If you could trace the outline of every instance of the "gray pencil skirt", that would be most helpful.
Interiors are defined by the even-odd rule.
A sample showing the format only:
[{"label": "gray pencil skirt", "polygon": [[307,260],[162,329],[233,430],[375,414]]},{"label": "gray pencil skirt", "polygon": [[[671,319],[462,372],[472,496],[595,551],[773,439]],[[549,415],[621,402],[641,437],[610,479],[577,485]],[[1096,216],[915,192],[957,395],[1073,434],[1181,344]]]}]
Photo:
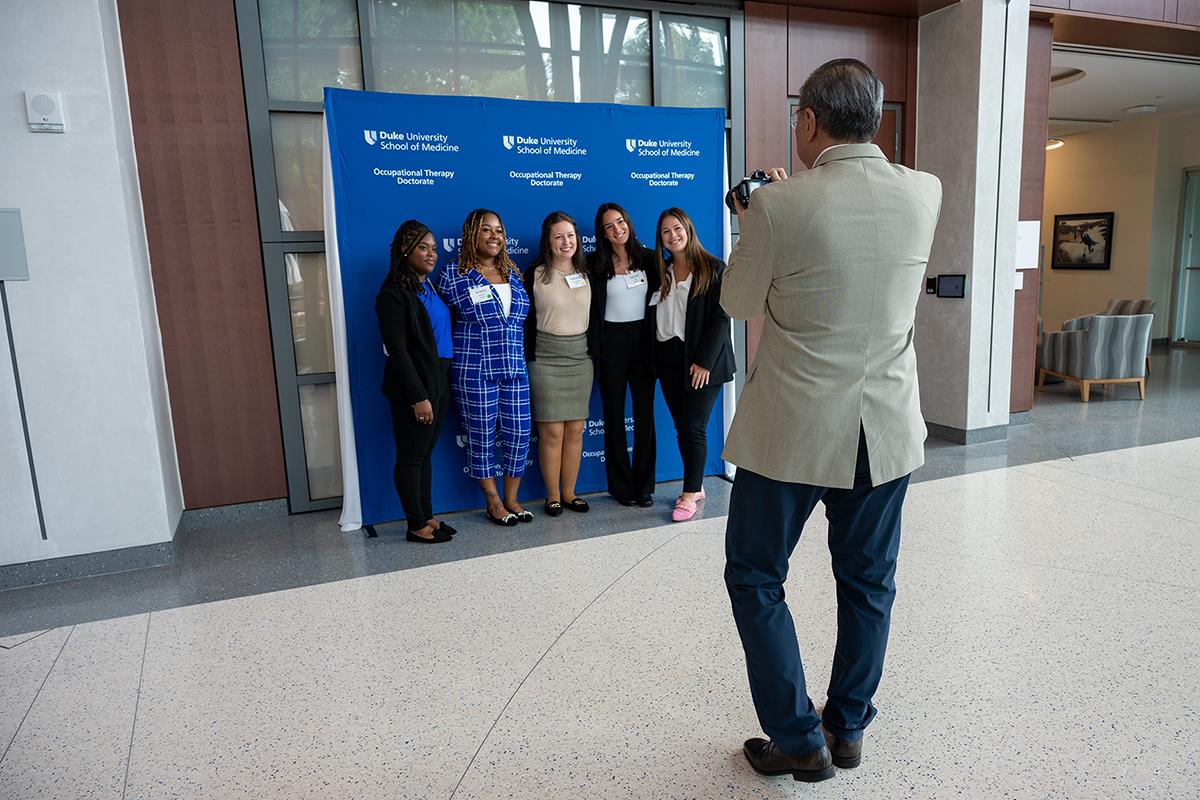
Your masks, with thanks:
[{"label": "gray pencil skirt", "polygon": [[593,366],[587,352],[586,334],[571,336],[559,336],[538,331],[536,342],[536,358],[527,365],[532,398],[532,419],[537,422],[550,422],[587,419],[593,379]]}]

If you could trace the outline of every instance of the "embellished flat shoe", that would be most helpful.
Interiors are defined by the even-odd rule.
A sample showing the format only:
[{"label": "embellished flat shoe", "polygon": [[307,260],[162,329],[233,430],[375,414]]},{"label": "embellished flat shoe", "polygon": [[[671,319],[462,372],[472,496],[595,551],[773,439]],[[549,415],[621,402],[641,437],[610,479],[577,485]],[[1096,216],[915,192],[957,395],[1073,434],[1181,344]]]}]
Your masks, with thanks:
[{"label": "embellished flat shoe", "polygon": [[432,538],[425,538],[417,535],[410,531],[406,533],[406,541],[425,544],[443,543],[452,541],[452,537],[439,531],[440,530],[434,529]]},{"label": "embellished flat shoe", "polygon": [[547,501],[544,506],[544,513],[551,517],[555,517],[560,516],[563,512],[563,504],[558,501]]},{"label": "embellished flat shoe", "polygon": [[590,510],[589,504],[581,498],[577,497],[563,504],[563,507],[574,512],[585,513]]},{"label": "embellished flat shoe", "polygon": [[519,521],[517,515],[510,513],[505,514],[503,517],[496,517],[491,514],[490,510],[485,510],[486,517],[495,524],[503,526],[513,526],[517,525]]}]

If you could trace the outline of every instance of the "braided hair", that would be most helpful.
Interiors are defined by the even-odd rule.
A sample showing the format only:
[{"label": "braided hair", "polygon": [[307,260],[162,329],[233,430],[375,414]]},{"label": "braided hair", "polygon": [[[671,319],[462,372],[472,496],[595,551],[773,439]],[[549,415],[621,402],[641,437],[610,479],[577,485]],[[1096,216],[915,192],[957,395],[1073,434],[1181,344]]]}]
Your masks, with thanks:
[{"label": "braided hair", "polygon": [[424,237],[433,234],[429,228],[417,220],[411,219],[402,223],[396,231],[390,246],[390,255],[389,270],[384,282],[384,286],[393,285],[415,292],[419,291],[421,282],[408,260],[414,250]]},{"label": "braided hair", "polygon": [[[498,213],[488,209],[479,208],[470,212],[464,221],[462,229],[462,239],[458,263],[459,274],[466,274],[470,269],[479,267],[484,260],[478,250],[478,238],[484,219],[489,215],[495,216],[503,231],[503,224]],[[505,280],[509,279],[510,274],[515,273],[519,276],[519,272],[508,254],[506,246],[502,244],[500,251],[496,258],[496,266],[501,277]]]}]

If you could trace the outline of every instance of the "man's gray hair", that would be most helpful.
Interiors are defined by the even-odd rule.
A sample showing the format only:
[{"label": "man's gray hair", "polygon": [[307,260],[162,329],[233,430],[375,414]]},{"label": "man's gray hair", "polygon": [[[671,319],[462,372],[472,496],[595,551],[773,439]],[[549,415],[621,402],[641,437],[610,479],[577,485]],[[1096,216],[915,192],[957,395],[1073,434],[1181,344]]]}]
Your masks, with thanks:
[{"label": "man's gray hair", "polygon": [[799,107],[812,109],[818,126],[834,140],[852,142],[869,142],[876,136],[880,125],[884,90],[882,82],[870,67],[856,59],[837,59],[828,62],[814,70],[802,86],[799,96]]}]

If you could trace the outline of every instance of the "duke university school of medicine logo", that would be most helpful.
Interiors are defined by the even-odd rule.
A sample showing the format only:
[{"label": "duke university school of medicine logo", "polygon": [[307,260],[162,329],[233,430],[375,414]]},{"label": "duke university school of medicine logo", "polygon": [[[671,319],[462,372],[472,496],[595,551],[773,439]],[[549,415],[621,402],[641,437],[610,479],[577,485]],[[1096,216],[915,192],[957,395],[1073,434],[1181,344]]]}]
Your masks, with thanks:
[{"label": "duke university school of medicine logo", "polygon": [[512,150],[515,145],[516,136],[504,135],[503,134],[502,139],[504,147],[508,150]]},{"label": "duke university school of medicine logo", "polygon": [[625,141],[625,145],[628,152],[633,153],[637,148],[637,139],[633,138],[627,138]]},{"label": "duke university school of medicine logo", "polygon": [[378,139],[377,132],[373,130],[364,130],[363,133],[364,139],[368,145],[375,145]]},{"label": "duke university school of medicine logo", "polygon": [[449,253],[454,251],[460,245],[461,239],[449,238],[443,238],[442,242],[444,250]]}]

